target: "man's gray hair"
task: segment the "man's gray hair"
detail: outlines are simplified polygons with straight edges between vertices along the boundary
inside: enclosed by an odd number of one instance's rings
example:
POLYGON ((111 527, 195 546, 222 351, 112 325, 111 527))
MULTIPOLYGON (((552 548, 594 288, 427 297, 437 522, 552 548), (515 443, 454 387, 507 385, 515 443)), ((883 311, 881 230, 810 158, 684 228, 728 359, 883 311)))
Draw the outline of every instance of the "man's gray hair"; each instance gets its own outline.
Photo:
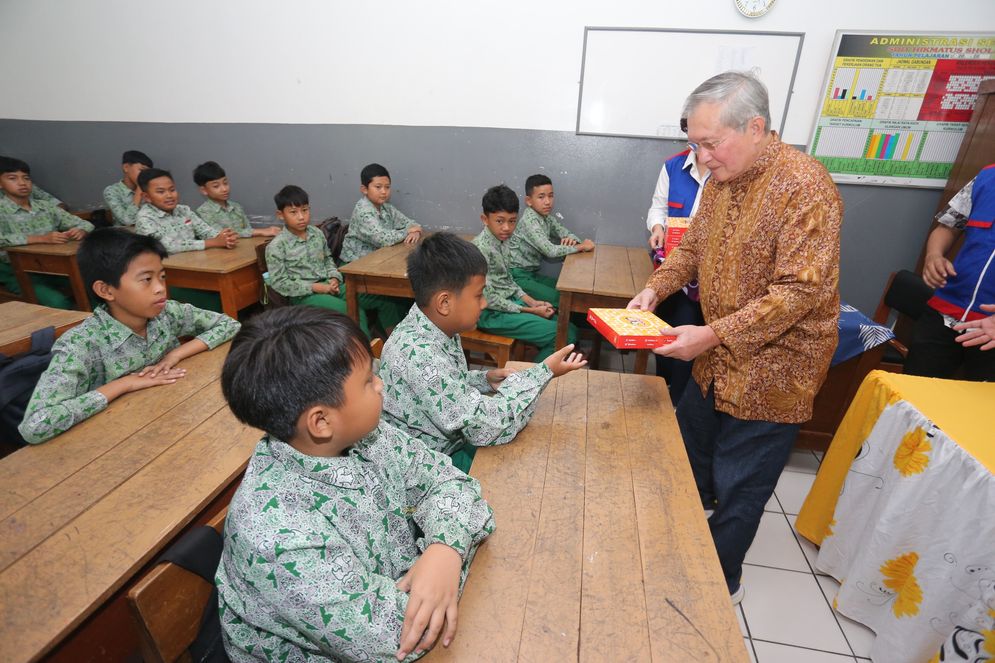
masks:
POLYGON ((765 121, 765 129, 769 131, 771 127, 768 92, 766 86, 750 72, 736 71, 727 71, 712 77, 701 84, 689 95, 684 105, 682 117, 689 117, 700 104, 707 103, 723 104, 720 119, 723 125, 742 132, 753 118, 760 117, 765 121))

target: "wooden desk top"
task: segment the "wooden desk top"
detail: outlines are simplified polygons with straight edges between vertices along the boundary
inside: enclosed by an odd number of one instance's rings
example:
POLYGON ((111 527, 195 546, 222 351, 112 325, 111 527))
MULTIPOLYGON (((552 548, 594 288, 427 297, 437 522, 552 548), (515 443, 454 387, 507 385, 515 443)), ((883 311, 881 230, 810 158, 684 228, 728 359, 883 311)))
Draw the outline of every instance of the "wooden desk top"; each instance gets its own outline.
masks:
POLYGON ((643 289, 653 270, 652 262, 645 248, 604 245, 599 244, 593 252, 579 253, 572 254, 566 257, 557 284, 557 290, 623 298, 631 298, 643 289))
POLYGON ((120 398, 102 412, 45 444, 22 449, 0 461, 0 649, 6 662, 36 660, 75 628, 151 559, 220 492, 241 474, 261 433, 238 422, 224 403, 219 384, 220 370, 228 349, 227 344, 180 363, 189 370, 185 378, 172 385, 146 389, 120 398))
MULTIPOLYGON (((344 274, 360 276, 375 276, 388 278, 407 279, 407 272, 406 263, 407 257, 417 245, 403 243, 381 248, 348 264, 339 266, 339 270, 344 274)), ((459 234, 461 238, 468 241, 472 240, 473 235, 459 234)))
POLYGON ((71 240, 61 244, 33 244, 5 247, 4 251, 11 252, 29 254, 36 254, 60 256, 74 256, 77 252, 81 243, 81 240, 71 240))
POLYGON ((57 337, 72 327, 89 317, 90 313, 57 309, 19 301, 12 301, 0 304, 0 353, 11 355, 28 351, 30 347, 30 336, 33 331, 50 326, 55 327, 57 337))
POLYGON ((582 370, 554 380, 543 393, 531 422, 512 444, 478 449, 471 469, 495 513, 497 530, 477 551, 460 604, 458 633, 449 650, 437 647, 425 661, 707 661, 746 662, 748 658, 695 486, 664 380, 656 377, 582 370))
POLYGON ((170 269, 179 269, 198 272, 221 273, 229 273, 257 262, 256 251, 256 246, 269 240, 269 237, 239 238, 238 243, 234 249, 212 248, 201 251, 190 251, 173 254, 162 262, 168 273, 170 269))

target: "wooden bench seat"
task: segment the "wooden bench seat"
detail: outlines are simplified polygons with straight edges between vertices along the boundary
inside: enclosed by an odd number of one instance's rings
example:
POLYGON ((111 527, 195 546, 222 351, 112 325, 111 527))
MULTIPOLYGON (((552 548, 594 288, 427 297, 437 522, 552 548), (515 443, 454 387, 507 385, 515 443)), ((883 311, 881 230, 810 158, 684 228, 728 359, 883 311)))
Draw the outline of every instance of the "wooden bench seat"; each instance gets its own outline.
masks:
POLYGON ((488 333, 475 329, 460 335, 463 347, 465 352, 482 354, 489 358, 498 368, 502 368, 512 359, 513 352, 518 351, 521 346, 515 339, 488 333))

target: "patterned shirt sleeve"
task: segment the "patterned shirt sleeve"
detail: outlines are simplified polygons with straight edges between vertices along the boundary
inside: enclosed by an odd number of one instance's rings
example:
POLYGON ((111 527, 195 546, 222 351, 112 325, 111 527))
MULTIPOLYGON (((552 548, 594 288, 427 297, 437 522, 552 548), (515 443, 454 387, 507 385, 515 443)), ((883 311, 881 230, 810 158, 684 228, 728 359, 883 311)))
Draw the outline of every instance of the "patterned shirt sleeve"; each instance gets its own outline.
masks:
POLYGON ((485 282, 484 296, 487 301, 487 308, 498 311, 513 313, 522 313, 522 306, 510 298, 514 297, 524 301, 525 292, 511 278, 503 258, 493 242, 484 236, 478 236, 474 243, 484 256, 488 264, 488 271, 485 282), (511 297, 503 296, 506 291, 511 297))
POLYGON ((76 334, 67 334, 56 342, 51 363, 39 380, 18 430, 27 442, 34 444, 46 441, 108 407, 106 397, 94 389, 104 385, 92 384, 95 371, 93 364, 97 359, 80 344, 75 342, 76 334))
POLYGON ((395 206, 387 202, 383 207, 385 215, 389 217, 391 226, 398 229, 403 229, 406 235, 409 229, 416 226, 420 226, 420 224, 405 215, 395 206))
POLYGON ((133 202, 134 192, 128 190, 126 186, 124 187, 119 186, 120 182, 108 186, 104 189, 103 198, 105 205, 110 211, 115 224, 121 226, 131 226, 135 225, 139 207, 135 206, 133 202))
POLYGON ((966 226, 972 210, 972 195, 974 180, 973 178, 950 200, 948 204, 941 212, 936 215, 935 220, 939 223, 950 228, 957 230, 963 230, 966 226))
POLYGON ((357 206, 358 214, 351 219, 348 232, 363 242, 379 247, 391 246, 403 241, 407 234, 407 230, 403 228, 399 229, 388 227, 384 224, 372 205, 357 206))
POLYGON ((92 223, 72 214, 53 204, 51 208, 51 212, 57 222, 59 231, 63 231, 78 228, 88 233, 93 231, 94 227, 92 223))
POLYGON ((167 300, 165 311, 169 317, 170 327, 176 337, 193 336, 202 341, 211 349, 215 348, 234 337, 241 327, 239 322, 223 314, 198 308, 188 303, 183 303, 173 300, 167 300))
POLYGON ((201 240, 210 239, 218 236, 220 231, 217 230, 208 224, 196 214, 193 210, 189 210, 191 224, 197 238, 201 240))
MULTIPOLYGON (((266 262, 269 273, 269 286, 285 297, 299 297, 311 294, 314 281, 304 280, 296 275, 292 263, 296 259, 291 254, 291 244, 283 239, 282 235, 274 239, 266 248, 266 262)), ((306 251, 302 254, 306 256, 306 251)))
POLYGON ((579 242, 581 241, 580 237, 570 231, 556 216, 551 214, 548 218, 550 223, 550 229, 552 234, 561 239, 565 238, 569 238, 579 242))
POLYGON ((523 234, 521 239, 547 258, 560 258, 577 252, 577 247, 554 243, 550 239, 550 230, 560 237, 569 237, 578 239, 562 224, 551 215, 545 219, 552 222, 548 229, 538 214, 534 213, 525 215, 516 231, 523 234))
POLYGON ((242 206, 237 203, 230 202, 229 205, 231 208, 231 215, 233 222, 233 229, 240 237, 245 238, 251 237, 253 233, 253 229, 247 215, 242 206))
POLYGON ((467 381, 470 386, 483 394, 489 394, 495 391, 491 386, 487 379, 487 371, 475 370, 471 370, 467 372, 467 381))
POLYGON ((32 186, 31 199, 34 201, 41 201, 50 203, 56 206, 62 205, 62 201, 50 193, 42 189, 36 185, 32 186))

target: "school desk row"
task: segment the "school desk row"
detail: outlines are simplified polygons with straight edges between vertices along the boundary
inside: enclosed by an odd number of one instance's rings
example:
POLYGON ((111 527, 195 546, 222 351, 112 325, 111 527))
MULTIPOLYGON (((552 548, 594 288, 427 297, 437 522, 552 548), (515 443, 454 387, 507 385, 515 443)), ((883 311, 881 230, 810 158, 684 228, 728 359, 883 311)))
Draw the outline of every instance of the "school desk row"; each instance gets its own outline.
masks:
MULTIPOLYGON (((541 397, 532 420, 512 444, 478 450, 472 469, 494 511, 498 529, 477 553, 461 603, 459 633, 451 649, 431 652, 426 660, 516 661, 521 660, 732 661, 748 661, 662 378, 585 370, 553 380, 541 397)), ((154 566, 154 559, 186 530, 209 520, 229 502, 261 433, 238 422, 224 403, 218 377, 229 346, 225 345, 181 362, 188 375, 176 384, 124 395, 101 413, 44 444, 19 450, 0 461, 0 649, 6 662, 122 660, 138 649, 139 635, 126 606, 126 592, 154 566)), ((66 327, 77 314, 12 302, 0 305, 0 344, 23 341, 25 329, 12 322, 28 313, 49 324, 66 327)))

